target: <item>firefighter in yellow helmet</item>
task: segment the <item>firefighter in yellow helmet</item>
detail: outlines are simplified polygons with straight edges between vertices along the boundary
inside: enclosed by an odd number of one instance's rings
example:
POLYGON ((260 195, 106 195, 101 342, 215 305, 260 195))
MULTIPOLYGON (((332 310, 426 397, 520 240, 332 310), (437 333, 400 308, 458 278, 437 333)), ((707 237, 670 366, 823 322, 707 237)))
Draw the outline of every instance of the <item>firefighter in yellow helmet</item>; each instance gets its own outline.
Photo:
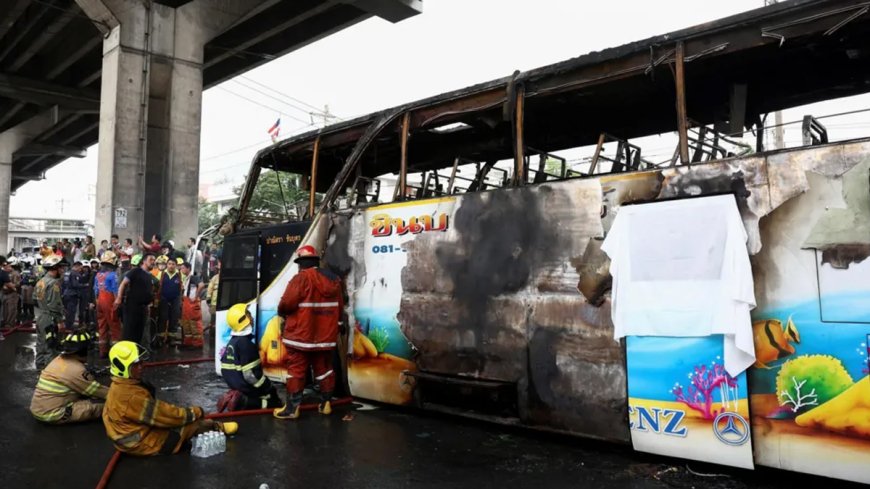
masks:
POLYGON ((228 410, 232 411, 250 409, 278 408, 283 404, 275 388, 263 372, 259 351, 253 331, 253 319, 244 303, 233 305, 227 312, 227 320, 232 336, 221 357, 221 373, 230 389, 218 402, 218 411, 228 410))
POLYGON ((110 370, 112 375, 112 384, 109 390, 102 416, 107 435, 119 451, 132 455, 145 456, 178 453, 192 437, 200 433, 215 429, 231 435, 237 432, 239 426, 233 422, 220 423, 205 419, 203 409, 197 406, 187 407, 178 406, 156 399, 154 387, 142 380, 143 361, 149 356, 145 348, 131 341, 120 341, 112 347, 109 353, 110 370))
POLYGON ((31 402, 30 411, 37 420, 51 424, 64 424, 98 419, 103 411, 103 402, 107 395, 108 389, 96 381, 85 365, 89 346, 93 340, 89 332, 83 331, 67 335, 61 345, 61 355, 53 359, 40 374, 31 402))

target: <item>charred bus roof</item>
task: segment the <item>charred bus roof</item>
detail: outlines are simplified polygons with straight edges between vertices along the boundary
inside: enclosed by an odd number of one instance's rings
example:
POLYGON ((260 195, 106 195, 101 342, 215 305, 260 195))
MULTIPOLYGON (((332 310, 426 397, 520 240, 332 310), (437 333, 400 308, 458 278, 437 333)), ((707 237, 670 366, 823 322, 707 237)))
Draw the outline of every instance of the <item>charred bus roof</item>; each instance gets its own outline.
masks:
MULTIPOLYGON (((870 2, 851 0, 794 0, 757 9, 683 30, 584 55, 566 61, 446 93, 301 134, 279 142, 255 154, 254 166, 310 175, 314 145, 319 138, 317 192, 326 190, 341 170, 357 141, 372 123, 387 114, 406 113, 411 140, 407 154, 408 173, 448 167, 459 157, 472 161, 495 161, 514 157, 516 93, 522 93, 523 146, 548 152, 596 144, 605 132, 623 140, 679 130, 676 99, 683 90, 688 123, 698 126, 713 125, 724 133, 735 134, 763 124, 761 116, 772 111, 867 92, 870 88, 870 2), (684 65, 683 81, 674 66, 684 65)), ((394 118, 372 143, 361 160, 360 174, 371 177, 398 172, 402 148, 402 117, 394 118)))

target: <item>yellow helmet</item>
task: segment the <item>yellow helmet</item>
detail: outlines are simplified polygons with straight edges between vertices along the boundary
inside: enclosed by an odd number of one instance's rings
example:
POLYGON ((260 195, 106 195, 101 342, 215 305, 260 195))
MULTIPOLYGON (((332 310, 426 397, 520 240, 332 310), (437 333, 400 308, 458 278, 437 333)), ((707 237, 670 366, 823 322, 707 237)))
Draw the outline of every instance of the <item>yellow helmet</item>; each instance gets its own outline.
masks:
POLYGON ((146 360, 149 355, 147 350, 139 345, 131 341, 121 341, 112 346, 109 352, 110 371, 111 375, 123 378, 130 378, 130 367, 135 363, 146 360))
POLYGON ((47 270, 53 269, 58 267, 62 265, 62 257, 55 255, 50 255, 42 260, 42 267, 47 270))
POLYGON ((117 258, 115 253, 111 251, 107 251, 102 254, 101 259, 101 263, 112 265, 117 265, 117 258))
POLYGON ((248 314, 247 305, 243 303, 239 303, 232 306, 227 313, 227 322, 233 332, 239 332, 251 325, 251 319, 248 314))
POLYGON ((160 255, 160 256, 156 258, 156 263, 159 264, 165 264, 169 261, 169 257, 166 255, 160 255))

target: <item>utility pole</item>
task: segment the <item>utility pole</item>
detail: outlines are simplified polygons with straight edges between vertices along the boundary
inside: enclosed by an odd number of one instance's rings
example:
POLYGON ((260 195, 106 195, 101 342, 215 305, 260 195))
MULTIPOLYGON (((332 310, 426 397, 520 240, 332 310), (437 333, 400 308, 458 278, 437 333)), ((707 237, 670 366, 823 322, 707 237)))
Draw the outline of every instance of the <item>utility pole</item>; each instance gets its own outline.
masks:
POLYGON ((328 105, 324 105, 324 110, 321 112, 309 112, 311 119, 312 126, 315 124, 315 117, 322 120, 320 122, 321 126, 325 126, 330 125, 331 121, 339 119, 339 118, 331 113, 328 105))
MULTIPOLYGON (((782 113, 781 109, 774 112, 774 143, 775 149, 784 149, 784 133, 782 113)), ((764 0, 764 5, 767 6, 778 3, 778 0, 764 0)))

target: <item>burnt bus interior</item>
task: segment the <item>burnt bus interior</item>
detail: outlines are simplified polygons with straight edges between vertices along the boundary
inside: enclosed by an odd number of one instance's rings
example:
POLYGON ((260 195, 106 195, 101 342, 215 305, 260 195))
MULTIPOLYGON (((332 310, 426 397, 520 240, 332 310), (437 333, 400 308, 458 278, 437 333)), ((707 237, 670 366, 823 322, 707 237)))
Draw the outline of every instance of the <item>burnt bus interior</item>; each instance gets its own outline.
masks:
MULTIPOLYGON (((317 211, 403 200, 411 200, 677 165, 690 165, 772 149, 763 129, 773 124, 770 112, 870 91, 870 4, 855 0, 799 0, 776 4, 684 30, 585 55, 570 60, 444 94, 292 137, 260 151, 255 157, 235 221, 240 228, 313 218, 317 211), (293 173, 309 198, 285 203, 286 213, 271 214, 247 208, 261 172, 267 170, 293 173), (679 138, 672 156, 656 162, 631 141, 644 136, 676 132, 679 138), (582 166, 573 168, 553 152, 582 147, 592 148, 592 155, 582 166), (753 145, 737 138, 750 133, 753 145)), ((824 123, 809 115, 802 123, 804 145, 828 143, 824 123)))

